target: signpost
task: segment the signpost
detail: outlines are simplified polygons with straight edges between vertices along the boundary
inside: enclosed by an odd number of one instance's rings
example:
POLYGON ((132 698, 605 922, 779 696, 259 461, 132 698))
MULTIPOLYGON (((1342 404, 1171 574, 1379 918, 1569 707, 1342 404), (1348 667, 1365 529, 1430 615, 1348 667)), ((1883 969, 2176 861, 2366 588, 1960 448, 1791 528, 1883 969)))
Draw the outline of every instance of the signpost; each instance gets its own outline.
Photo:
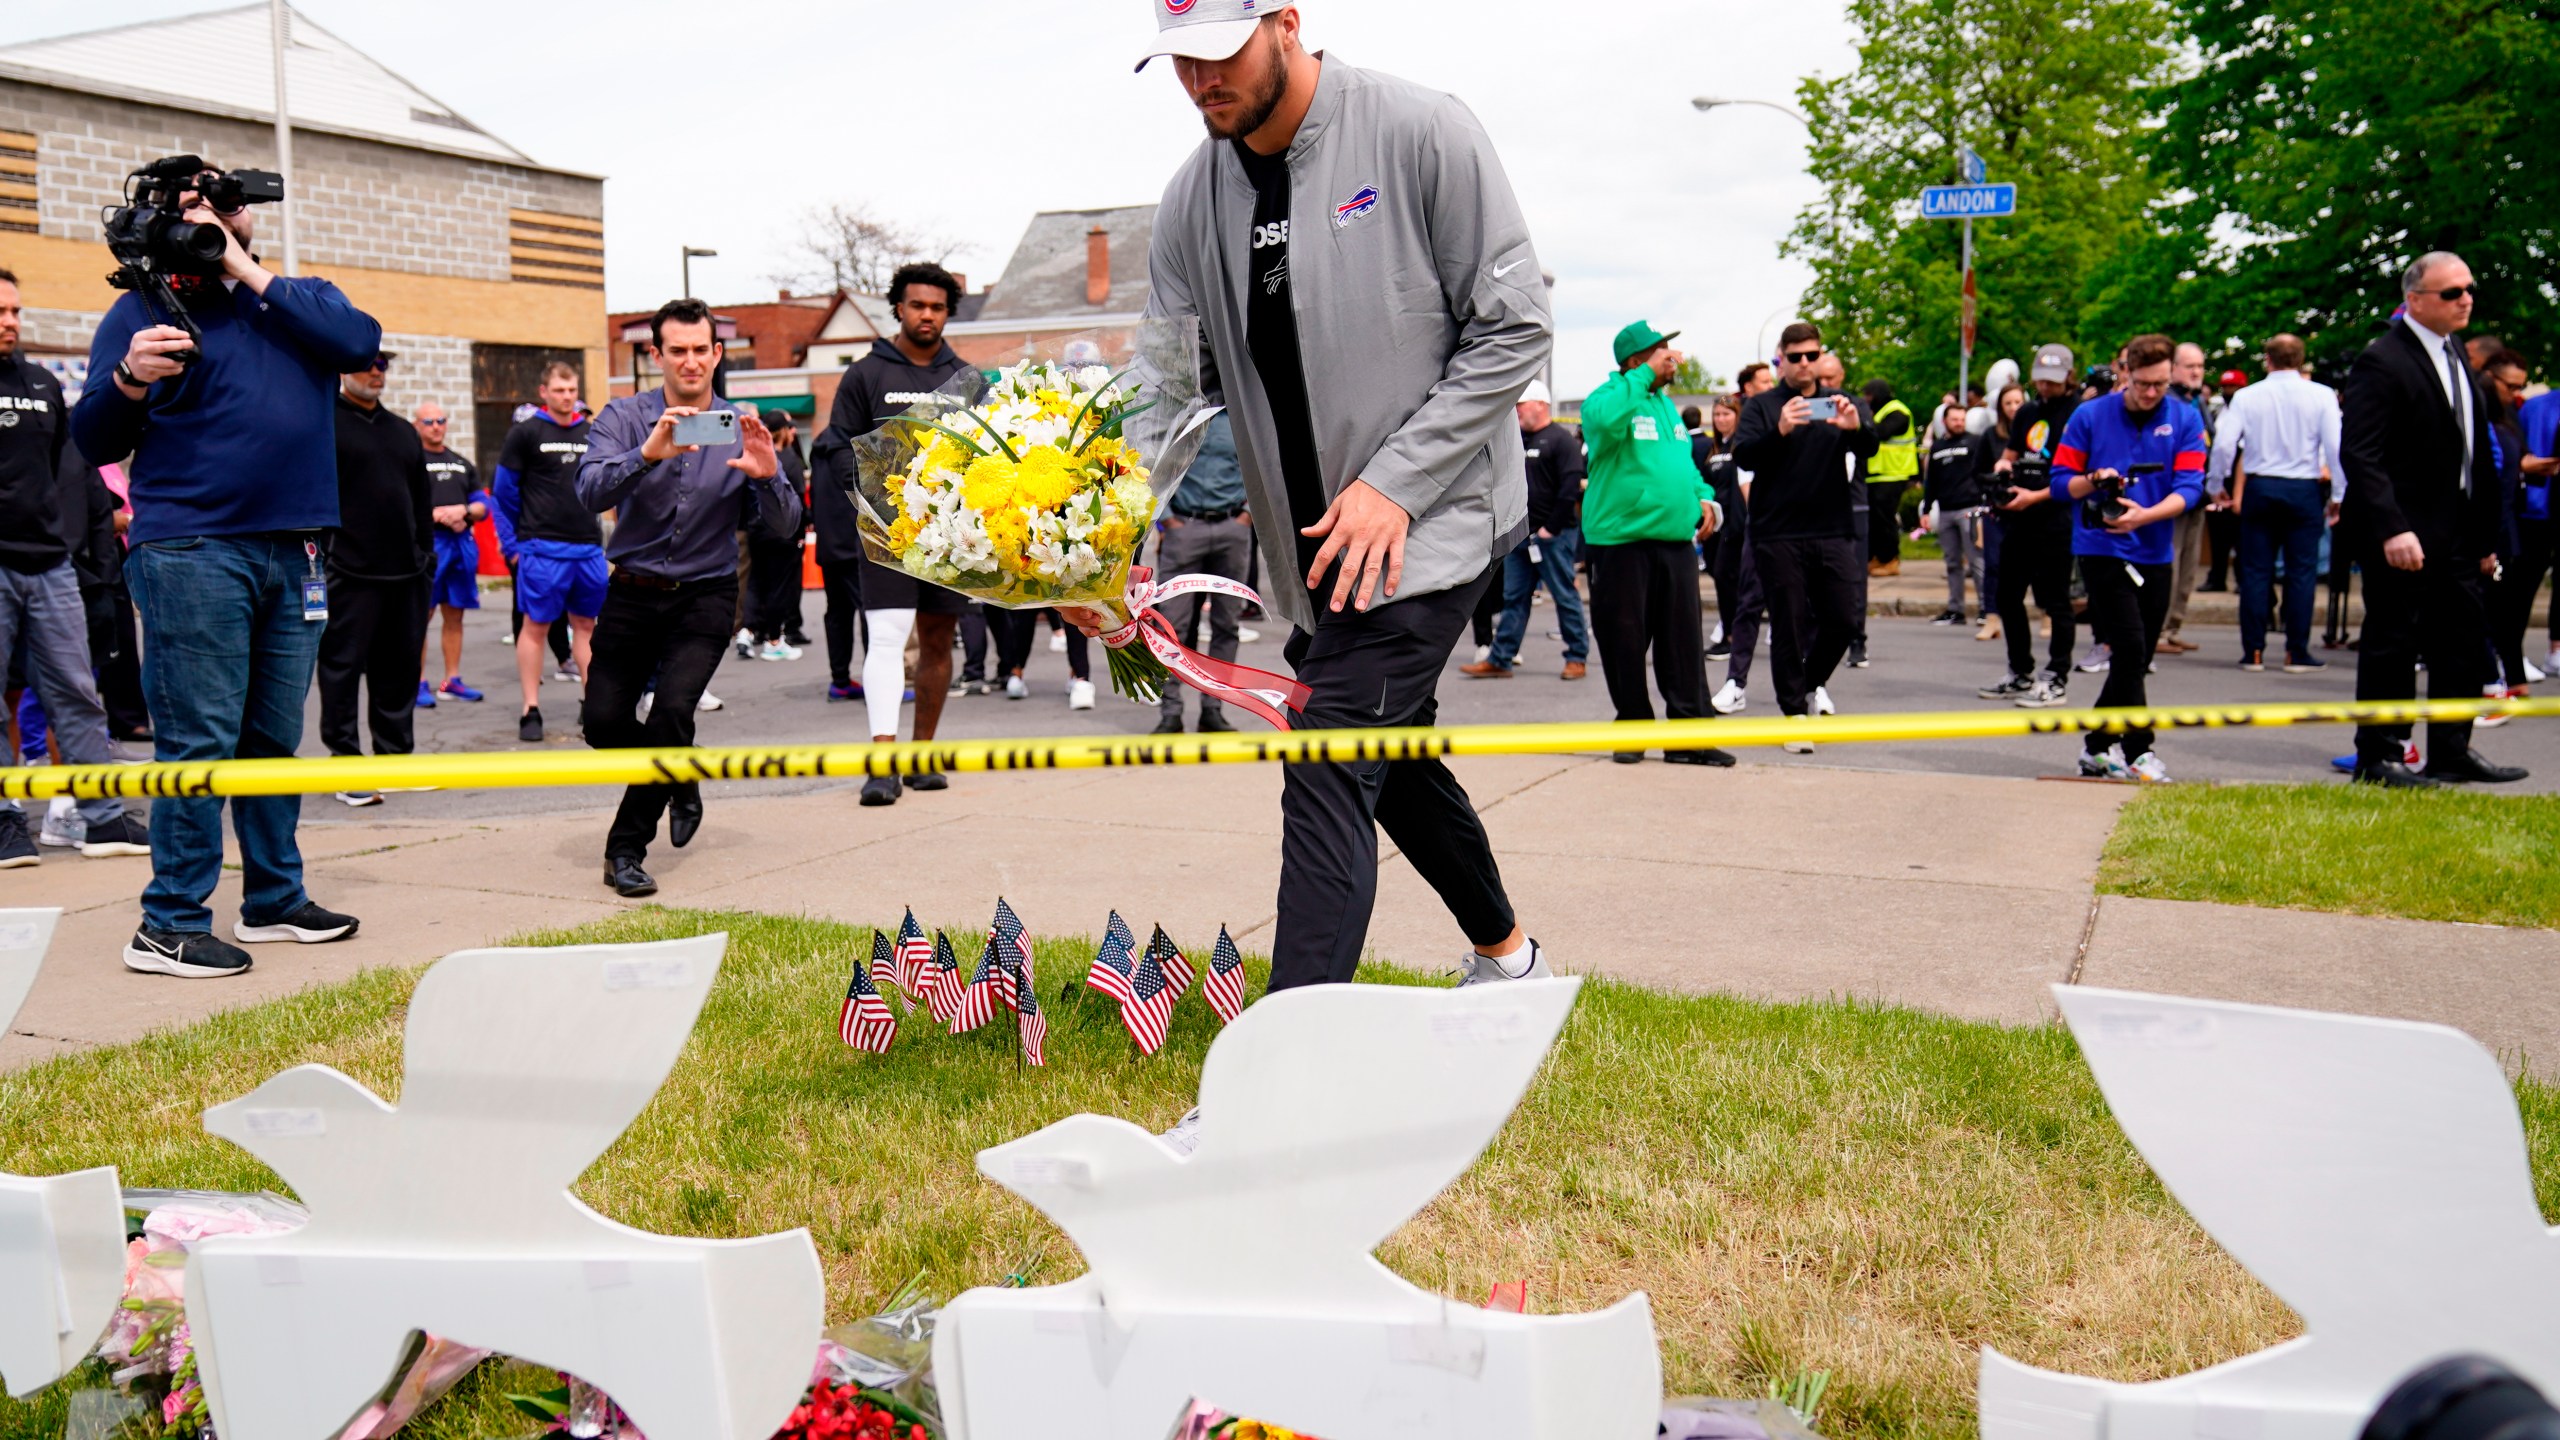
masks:
POLYGON ((1955 391, 1961 403, 1970 382, 1970 364, 1977 337, 1977 292, 1974 271, 1972 225, 1975 218, 1998 218, 2015 214, 2018 190, 2014 183, 1987 184, 1987 169, 1981 157, 1968 146, 1959 147, 1960 170, 1966 184, 1924 187, 1921 196, 1921 218, 1962 220, 1962 285, 1959 383, 1955 391))

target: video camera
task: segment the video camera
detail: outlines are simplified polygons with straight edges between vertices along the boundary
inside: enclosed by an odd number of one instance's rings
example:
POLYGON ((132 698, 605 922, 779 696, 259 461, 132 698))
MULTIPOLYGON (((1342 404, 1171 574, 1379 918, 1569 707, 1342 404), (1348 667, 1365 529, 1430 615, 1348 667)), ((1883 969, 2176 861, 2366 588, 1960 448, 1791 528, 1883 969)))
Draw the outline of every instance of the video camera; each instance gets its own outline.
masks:
MULTIPOLYGON (((249 205, 278 203, 284 198, 283 177, 273 172, 216 170, 192 154, 160 159, 129 174, 124 192, 126 204, 104 216, 105 239, 120 268, 107 278, 113 287, 138 293, 154 323, 173 325, 199 341, 202 335, 169 282, 171 275, 218 278, 229 243, 228 233, 218 224, 186 220, 180 198, 190 190, 219 215, 235 214, 249 205)), ((200 351, 192 348, 169 357, 184 365, 200 359, 200 351)))
POLYGON ((2132 480, 2161 473, 2164 467, 2156 463, 2140 463, 2131 466, 2128 475, 2096 474, 2089 475, 2093 490, 2082 501, 2082 518, 2090 528, 2102 530, 2133 508, 2124 499, 2125 490, 2132 480))

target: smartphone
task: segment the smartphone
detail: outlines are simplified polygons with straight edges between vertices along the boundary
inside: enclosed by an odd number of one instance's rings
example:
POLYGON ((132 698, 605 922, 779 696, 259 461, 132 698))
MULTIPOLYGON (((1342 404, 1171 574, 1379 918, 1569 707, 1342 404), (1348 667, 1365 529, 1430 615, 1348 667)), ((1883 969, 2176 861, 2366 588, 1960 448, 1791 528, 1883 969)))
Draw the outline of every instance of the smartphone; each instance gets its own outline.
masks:
POLYGON ((1809 411, 1807 419, 1817 422, 1829 422, 1835 419, 1838 412, 1839 398, 1835 396, 1829 397, 1812 398, 1808 400, 1809 411))
POLYGON ((678 418, 672 432, 672 443, 678 446, 714 447, 738 443, 739 434, 736 412, 727 410, 716 410, 678 418))

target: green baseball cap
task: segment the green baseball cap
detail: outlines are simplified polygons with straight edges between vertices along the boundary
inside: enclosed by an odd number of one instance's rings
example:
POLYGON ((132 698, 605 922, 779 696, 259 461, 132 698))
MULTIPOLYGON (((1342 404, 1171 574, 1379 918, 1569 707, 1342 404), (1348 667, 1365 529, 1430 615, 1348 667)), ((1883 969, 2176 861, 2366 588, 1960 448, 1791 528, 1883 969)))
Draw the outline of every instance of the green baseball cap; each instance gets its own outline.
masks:
POLYGON ((1615 338, 1613 349, 1616 362, 1623 368, 1630 358, 1677 337, 1682 332, 1658 333, 1649 321, 1638 321, 1622 329, 1615 338))

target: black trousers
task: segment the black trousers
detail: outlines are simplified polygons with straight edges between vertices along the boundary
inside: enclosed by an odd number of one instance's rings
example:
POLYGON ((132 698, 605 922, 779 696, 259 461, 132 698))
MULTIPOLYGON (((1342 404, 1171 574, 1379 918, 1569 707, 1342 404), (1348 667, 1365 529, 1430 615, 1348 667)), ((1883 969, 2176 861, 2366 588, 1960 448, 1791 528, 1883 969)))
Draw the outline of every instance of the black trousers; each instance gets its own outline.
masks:
POLYGON ((1489 646, 1494 643, 1496 625, 1503 607, 1503 588, 1500 582, 1500 562, 1496 561, 1494 582, 1488 586, 1484 595, 1477 603, 1470 617, 1470 626, 1473 642, 1479 647, 1489 646))
POLYGON ((2071 676, 2077 626, 2071 600, 2072 557, 2069 529, 2053 530, 2040 523, 2022 523, 1994 511, 1994 523, 2002 528, 1996 601, 2011 673, 2025 677, 2034 674, 2033 631, 2027 608, 2029 594, 2053 623, 2046 672, 2060 682, 2071 676))
MULTIPOLYGON (((1483 827, 1464 789, 1440 760, 1284 766, 1282 859, 1270 989, 1350 981, 1356 973, 1376 898, 1379 827, 1443 900, 1472 944, 1487 946, 1507 938, 1517 923, 1483 827)), ((1310 729, 1428 726, 1436 722, 1436 683, 1476 607, 1499 573, 1497 566, 1465 586, 1379 605, 1367 612, 1325 612, 1316 632, 1295 631, 1283 650, 1298 679, 1313 691, 1301 724, 1310 729)))
MULTIPOLYGON (((2452 700, 2478 699, 2486 683, 2490 656, 2483 584, 2476 560, 2459 556, 2430 557, 2422 571, 2410 572, 2391 567, 2376 548, 2358 557, 2365 579, 2366 599, 2355 695, 2359 701, 2411 700, 2416 696, 2415 667, 2422 656, 2427 667, 2429 698, 2452 700)), ((2363 764, 2401 760, 2412 726, 2360 726, 2356 733, 2356 753, 2363 764)), ((2468 752, 2473 726, 2467 722, 2430 724, 2426 759, 2449 761, 2468 752)))
POLYGON ((376 754, 408 754, 414 752, 414 716, 427 618, 428 580, 374 581, 332 576, 328 585, 329 617, 321 639, 316 666, 321 738, 331 755, 347 756, 364 754, 359 724, 359 685, 365 692, 362 707, 376 754))
MULTIPOLYGON (((586 739, 593 748, 684 748, 694 745, 698 702, 728 649, 739 592, 738 578, 731 575, 665 589, 645 587, 616 576, 594 629, 582 717, 586 739), (653 707, 645 723, 637 717, 638 702, 656 679, 653 707)), ((698 785, 628 787, 608 834, 606 857, 643 860, 669 802, 679 798, 699 800, 698 785)))
POLYGON ((1667 719, 1690 719, 1708 715, 1703 643, 1703 624, 1694 544, 1687 541, 1640 541, 1590 547, 1592 563, 1591 617, 1595 646, 1618 721, 1651 721, 1654 717, 1645 675, 1648 649, 1667 719))
POLYGON ((1811 690, 1827 684, 1856 636, 1865 574, 1865 555, 1852 536, 1809 539, 1754 539, 1753 557, 1769 619, 1771 676, 1784 714, 1807 714, 1811 690))
POLYGON ((767 641, 804 633, 802 607, 804 576, 801 548, 798 543, 756 536, 749 539, 750 558, 751 628, 758 640, 767 641))
MULTIPOLYGON (((2554 521, 2520 517, 2516 520, 2520 541, 2519 552, 2505 568, 2505 576, 2491 587, 2490 597, 2497 650, 2506 685, 2520 688, 2527 684, 2523 667, 2532 606, 2554 561, 2554 521)), ((2560 648, 2560 593, 2556 593, 2551 616, 2554 648, 2560 648)))
POLYGON ((108 714, 111 733, 120 737, 149 731, 150 721, 142 687, 137 620, 129 591, 120 583, 114 587, 110 611, 103 627, 93 618, 91 628, 92 658, 97 667, 100 696, 108 714))
POLYGON ((1878 563, 1899 561, 1901 539, 1900 502, 1911 481, 1871 481, 1867 485, 1869 513, 1869 558, 1878 563))
POLYGON ((821 563, 826 609, 822 621, 831 680, 839 685, 851 683, 854 643, 860 618, 860 563, 821 563))
MULTIPOLYGON (((988 606, 987 619, 997 650, 997 680, 1026 669, 1037 640, 1041 619, 1053 613, 1046 610, 1010 610, 988 606)), ((1069 667, 1074 679, 1091 679, 1089 642, 1082 632, 1070 627, 1062 627, 1066 638, 1069 667)))
MULTIPOLYGON (((2114 558, 2085 557, 2080 564, 2088 595, 2088 617, 2093 636, 2110 648, 2110 666, 2097 702, 2100 707, 2142 707, 2147 705, 2147 675, 2166 622, 2174 587, 2174 566, 2169 564, 2135 566, 2114 558)), ((2154 748, 2154 731, 2142 728, 2115 735, 2092 731, 2085 738, 2085 751, 2096 754, 2121 741, 2128 760, 2154 748)))

